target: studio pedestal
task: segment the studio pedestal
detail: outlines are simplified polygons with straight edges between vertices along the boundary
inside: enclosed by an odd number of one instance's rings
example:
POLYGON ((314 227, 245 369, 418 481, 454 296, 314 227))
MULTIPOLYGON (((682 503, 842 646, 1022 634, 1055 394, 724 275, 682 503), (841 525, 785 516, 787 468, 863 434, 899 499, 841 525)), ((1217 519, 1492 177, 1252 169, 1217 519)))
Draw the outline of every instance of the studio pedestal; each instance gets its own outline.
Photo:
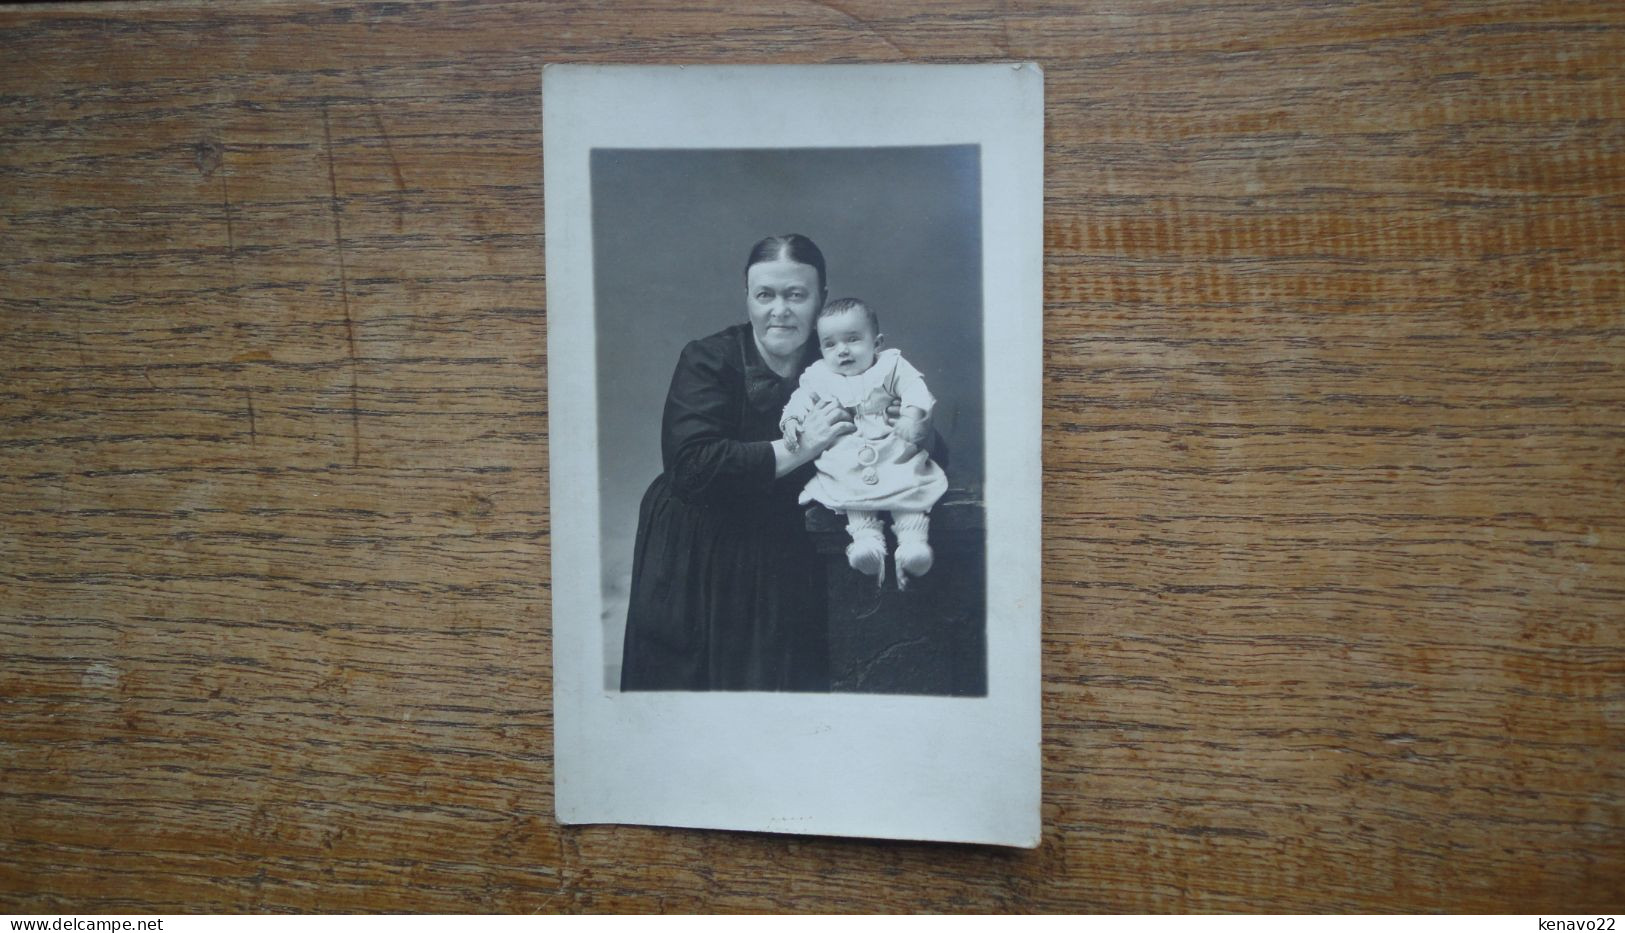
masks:
POLYGON ((807 510, 807 527, 826 566, 833 689, 838 692, 978 696, 986 694, 986 577, 985 512, 979 496, 952 488, 931 511, 930 540, 935 553, 934 567, 923 577, 910 579, 907 590, 900 591, 890 552, 896 544, 888 523, 886 580, 883 588, 849 568, 844 551, 849 542, 844 517, 815 504, 807 510))

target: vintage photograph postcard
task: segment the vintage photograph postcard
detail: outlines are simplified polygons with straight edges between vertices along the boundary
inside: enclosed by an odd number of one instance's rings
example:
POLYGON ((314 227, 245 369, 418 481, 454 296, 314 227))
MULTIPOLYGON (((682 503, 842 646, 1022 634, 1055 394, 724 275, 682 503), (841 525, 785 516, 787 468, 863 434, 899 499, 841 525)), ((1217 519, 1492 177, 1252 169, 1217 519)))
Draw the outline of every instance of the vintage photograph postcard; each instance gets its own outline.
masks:
POLYGON ((1040 840, 1040 635, 1043 79, 1034 64, 765 66, 548 66, 543 95, 557 815, 563 823, 624 823, 1033 846, 1040 840))

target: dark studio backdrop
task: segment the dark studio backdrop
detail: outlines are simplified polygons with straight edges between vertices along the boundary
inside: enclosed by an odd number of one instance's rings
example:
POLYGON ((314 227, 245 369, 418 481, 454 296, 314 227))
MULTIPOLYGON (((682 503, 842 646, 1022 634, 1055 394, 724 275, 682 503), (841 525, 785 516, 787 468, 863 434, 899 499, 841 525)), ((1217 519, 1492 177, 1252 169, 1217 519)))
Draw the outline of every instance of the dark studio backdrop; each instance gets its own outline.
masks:
POLYGON ((604 615, 607 683, 616 685, 638 505, 648 484, 660 473, 660 418, 671 374, 684 343, 746 320, 743 265, 752 245, 763 236, 795 232, 811 237, 827 257, 829 297, 859 297, 875 308, 888 342, 921 370, 938 402, 934 422, 950 450, 948 473, 952 487, 980 491, 983 479, 982 259, 979 149, 975 146, 730 150, 593 150, 591 166, 604 615))

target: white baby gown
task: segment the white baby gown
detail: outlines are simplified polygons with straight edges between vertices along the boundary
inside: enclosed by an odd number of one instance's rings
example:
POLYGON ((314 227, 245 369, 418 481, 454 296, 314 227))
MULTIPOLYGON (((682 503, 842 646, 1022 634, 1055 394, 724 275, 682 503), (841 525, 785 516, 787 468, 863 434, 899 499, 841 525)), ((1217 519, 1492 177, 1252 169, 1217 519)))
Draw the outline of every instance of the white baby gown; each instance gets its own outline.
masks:
POLYGON ((793 418, 803 421, 822 399, 830 399, 853 412, 856 431, 840 438, 816 460, 816 473, 800 494, 800 503, 817 502, 837 512, 852 510, 907 512, 927 512, 947 490, 947 477, 923 448, 893 435, 885 411, 894 402, 922 409, 928 417, 936 403, 919 372, 893 348, 878 353, 876 361, 866 372, 848 376, 834 372, 821 358, 807 368, 785 409, 780 425, 793 418))

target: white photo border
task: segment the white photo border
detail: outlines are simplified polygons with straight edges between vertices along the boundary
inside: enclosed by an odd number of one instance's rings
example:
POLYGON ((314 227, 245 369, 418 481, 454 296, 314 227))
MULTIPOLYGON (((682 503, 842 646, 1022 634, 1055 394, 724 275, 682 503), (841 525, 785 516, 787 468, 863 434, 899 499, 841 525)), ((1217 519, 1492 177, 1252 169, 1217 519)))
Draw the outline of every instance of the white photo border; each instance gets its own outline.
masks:
POLYGON ((549 65, 543 73, 543 109, 555 727, 555 805, 561 823, 620 823, 1032 846, 1040 837, 1041 647, 1042 213, 1043 79, 1036 64, 976 65, 666 66, 549 65), (612 691, 603 685, 597 397, 590 151, 595 148, 807 148, 964 144, 981 147, 984 349, 986 416, 987 696, 971 698, 849 694, 612 691))

